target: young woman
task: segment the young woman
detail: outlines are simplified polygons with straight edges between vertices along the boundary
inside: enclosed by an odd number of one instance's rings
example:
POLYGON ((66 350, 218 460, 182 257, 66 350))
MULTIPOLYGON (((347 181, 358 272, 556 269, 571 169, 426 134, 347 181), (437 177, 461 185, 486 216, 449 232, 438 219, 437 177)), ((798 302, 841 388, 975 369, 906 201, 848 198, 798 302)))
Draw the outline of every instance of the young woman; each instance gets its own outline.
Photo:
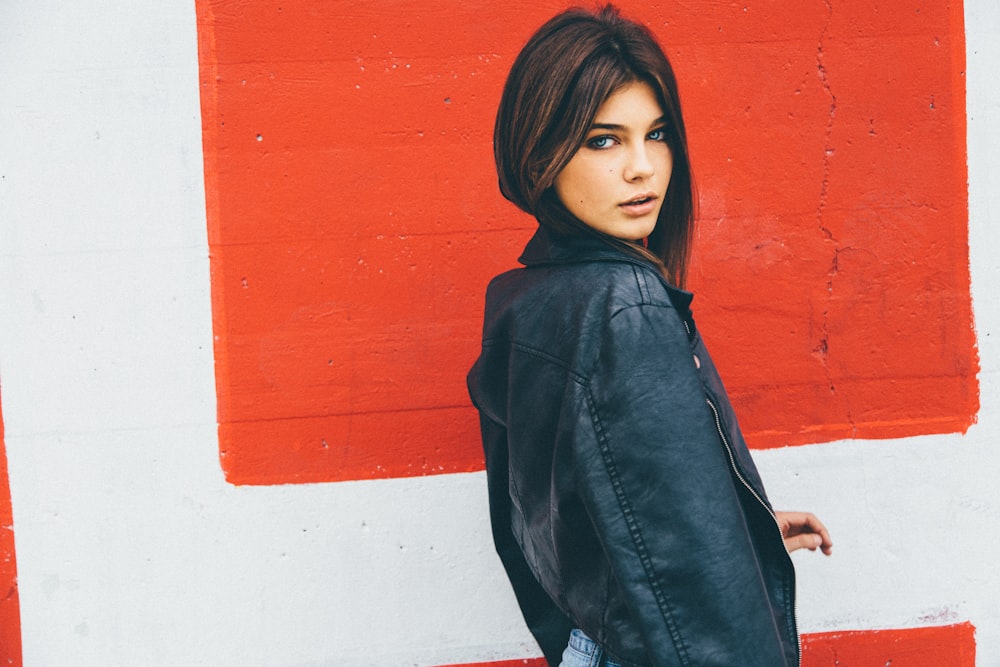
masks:
POLYGON ((788 552, 800 548, 831 550, 827 529, 812 514, 775 512, 771 508, 718 375, 697 331, 683 287, 692 229, 693 191, 684 127, 672 67, 650 33, 608 7, 596 13, 569 9, 542 26, 516 58, 502 95, 495 128, 495 155, 502 194, 541 223, 519 259, 526 267, 497 276, 487 290, 482 353, 467 377, 472 400, 480 412, 494 540, 526 620, 551 665, 779 667, 799 664, 794 574, 788 552))

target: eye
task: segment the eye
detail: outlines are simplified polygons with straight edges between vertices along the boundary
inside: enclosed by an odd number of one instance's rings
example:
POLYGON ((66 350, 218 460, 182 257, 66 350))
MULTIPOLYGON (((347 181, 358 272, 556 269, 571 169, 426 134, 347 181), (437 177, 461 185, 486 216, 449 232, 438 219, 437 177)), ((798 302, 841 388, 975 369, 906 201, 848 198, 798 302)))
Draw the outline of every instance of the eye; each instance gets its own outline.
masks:
POLYGON ((585 144, 590 148, 595 149, 602 149, 609 148, 615 140, 611 135, 601 135, 590 139, 585 144))
POLYGON ((666 141, 666 133, 665 128, 659 128, 661 129, 654 130, 647 135, 647 139, 654 141, 666 141))

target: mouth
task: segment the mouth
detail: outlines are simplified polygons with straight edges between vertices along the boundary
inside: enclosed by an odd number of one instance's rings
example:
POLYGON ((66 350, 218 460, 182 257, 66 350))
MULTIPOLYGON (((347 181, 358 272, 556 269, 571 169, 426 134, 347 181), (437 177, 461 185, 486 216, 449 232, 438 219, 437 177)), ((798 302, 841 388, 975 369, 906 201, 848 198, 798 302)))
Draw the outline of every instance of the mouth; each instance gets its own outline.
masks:
POLYGON ((618 206, 627 211, 639 214, 643 214, 648 212, 655 208, 655 205, 658 198, 654 193, 644 193, 626 201, 618 206))

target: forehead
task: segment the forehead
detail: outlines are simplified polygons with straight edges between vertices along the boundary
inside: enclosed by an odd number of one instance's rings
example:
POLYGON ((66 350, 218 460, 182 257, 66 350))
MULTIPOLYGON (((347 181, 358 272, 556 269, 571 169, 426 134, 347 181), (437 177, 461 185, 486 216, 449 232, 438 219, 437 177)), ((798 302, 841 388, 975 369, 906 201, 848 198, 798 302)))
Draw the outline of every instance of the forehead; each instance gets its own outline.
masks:
POLYGON ((665 114, 654 90, 647 82, 631 82, 615 90, 602 104, 598 109, 594 118, 594 124, 616 124, 625 125, 635 123, 644 123, 655 122, 665 114))

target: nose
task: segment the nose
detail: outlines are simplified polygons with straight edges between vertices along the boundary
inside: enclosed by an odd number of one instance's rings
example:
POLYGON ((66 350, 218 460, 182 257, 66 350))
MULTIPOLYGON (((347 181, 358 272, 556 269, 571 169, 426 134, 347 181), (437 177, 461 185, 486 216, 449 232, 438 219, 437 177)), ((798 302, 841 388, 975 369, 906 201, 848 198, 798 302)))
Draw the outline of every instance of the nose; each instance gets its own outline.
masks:
POLYGON ((639 181, 651 177, 655 170, 654 164, 645 141, 640 144, 632 148, 628 153, 628 159, 623 172, 624 178, 630 182, 639 181))

